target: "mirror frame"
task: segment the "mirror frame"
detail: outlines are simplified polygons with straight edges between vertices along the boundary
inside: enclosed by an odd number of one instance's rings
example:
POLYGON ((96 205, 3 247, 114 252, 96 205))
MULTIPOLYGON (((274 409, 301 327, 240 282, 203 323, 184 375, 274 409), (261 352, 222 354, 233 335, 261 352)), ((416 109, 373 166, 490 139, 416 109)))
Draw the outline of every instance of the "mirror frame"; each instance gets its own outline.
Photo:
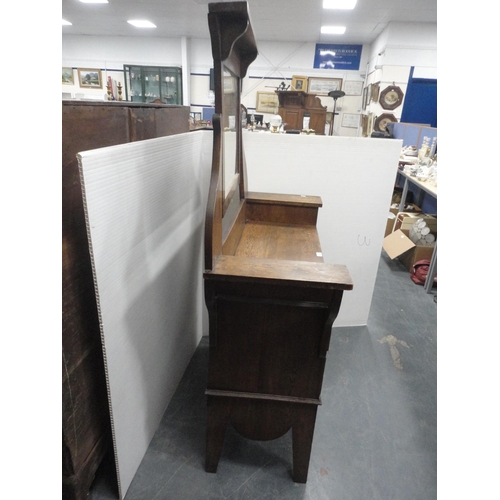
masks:
POLYGON ((249 65, 256 59, 258 52, 251 24, 247 2, 220 2, 209 4, 208 20, 214 64, 214 78, 215 112, 213 116, 213 146, 212 167, 205 225, 205 270, 211 270, 222 250, 223 226, 227 229, 231 224, 232 207, 237 200, 240 204, 245 197, 245 167, 242 140, 241 113, 241 96, 242 80, 246 75, 249 65), (236 144, 235 176, 231 185, 224 189, 224 131, 226 120, 224 105, 224 69, 228 70, 235 78, 236 103, 235 116, 236 144))

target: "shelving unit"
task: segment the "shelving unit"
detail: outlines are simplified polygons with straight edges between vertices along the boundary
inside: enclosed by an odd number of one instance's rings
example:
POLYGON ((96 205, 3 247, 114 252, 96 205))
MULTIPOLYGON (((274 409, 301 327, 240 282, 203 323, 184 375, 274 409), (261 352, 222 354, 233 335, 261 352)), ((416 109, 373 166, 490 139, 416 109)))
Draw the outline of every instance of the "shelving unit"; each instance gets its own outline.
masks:
POLYGON ((161 67, 128 65, 124 65, 125 81, 125 92, 127 101, 145 103, 160 101, 165 104, 170 104, 177 105, 182 104, 182 73, 180 67, 161 67))

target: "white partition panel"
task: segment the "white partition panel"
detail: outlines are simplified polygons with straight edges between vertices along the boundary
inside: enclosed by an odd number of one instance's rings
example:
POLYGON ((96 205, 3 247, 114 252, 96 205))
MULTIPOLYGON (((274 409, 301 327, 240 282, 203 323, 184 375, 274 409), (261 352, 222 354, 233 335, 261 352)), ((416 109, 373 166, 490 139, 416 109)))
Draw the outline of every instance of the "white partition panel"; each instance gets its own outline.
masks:
POLYGON ((127 144, 80 153, 79 158, 105 361, 120 497, 125 495, 166 408, 201 337, 203 313, 202 282, 203 233, 211 163, 212 134, 195 132, 127 144))
POLYGON ((323 206, 319 211, 317 224, 325 262, 347 265, 354 283, 354 290, 344 293, 343 304, 334 326, 354 326, 367 324, 382 245, 402 144, 400 140, 296 135, 244 132, 244 147, 247 166, 248 190, 255 191, 322 196, 323 206))

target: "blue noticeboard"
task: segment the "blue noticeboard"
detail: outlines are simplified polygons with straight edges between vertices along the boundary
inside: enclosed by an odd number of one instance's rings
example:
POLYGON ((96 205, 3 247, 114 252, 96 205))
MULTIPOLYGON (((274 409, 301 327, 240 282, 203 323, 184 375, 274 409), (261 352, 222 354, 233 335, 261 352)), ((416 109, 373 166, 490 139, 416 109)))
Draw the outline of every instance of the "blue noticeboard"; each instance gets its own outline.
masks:
POLYGON ((316 44, 314 63, 314 68, 324 69, 347 70, 359 70, 362 49, 362 45, 320 44, 316 44))

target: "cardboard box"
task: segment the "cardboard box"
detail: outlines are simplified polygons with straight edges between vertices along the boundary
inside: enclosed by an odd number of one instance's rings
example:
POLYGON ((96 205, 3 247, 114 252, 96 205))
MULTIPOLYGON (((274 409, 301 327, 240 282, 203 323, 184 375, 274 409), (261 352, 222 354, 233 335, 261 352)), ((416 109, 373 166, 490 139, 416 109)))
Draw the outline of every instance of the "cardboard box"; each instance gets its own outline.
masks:
POLYGON ((419 219, 423 219, 431 230, 432 233, 436 235, 437 229, 437 220, 436 216, 427 214, 407 212, 400 212, 397 216, 394 226, 393 232, 399 229, 409 231, 412 225, 419 219))
POLYGON ((395 215, 392 208, 388 214, 388 215, 385 233, 384 236, 385 237, 392 233, 393 231, 394 226, 396 218, 396 213, 395 215))
POLYGON ((434 250, 434 246, 425 246, 417 245, 410 240, 409 235, 409 231, 414 222, 420 218, 424 219, 434 235, 437 237, 437 217, 430 215, 424 215, 420 214, 416 217, 404 217, 402 223, 406 223, 403 229, 395 228, 393 232, 384 238, 383 245, 384 249, 391 259, 398 258, 403 264, 408 271, 412 270, 413 264, 421 260, 431 260, 434 250))
MULTIPOLYGON (((395 221, 396 223, 396 218, 399 212, 399 207, 394 207, 396 208, 391 207, 389 211, 387 221, 385 233, 384 237, 388 236, 388 235, 394 231, 395 221)), ((415 205, 407 205, 405 213, 421 213, 421 209, 415 205)))

